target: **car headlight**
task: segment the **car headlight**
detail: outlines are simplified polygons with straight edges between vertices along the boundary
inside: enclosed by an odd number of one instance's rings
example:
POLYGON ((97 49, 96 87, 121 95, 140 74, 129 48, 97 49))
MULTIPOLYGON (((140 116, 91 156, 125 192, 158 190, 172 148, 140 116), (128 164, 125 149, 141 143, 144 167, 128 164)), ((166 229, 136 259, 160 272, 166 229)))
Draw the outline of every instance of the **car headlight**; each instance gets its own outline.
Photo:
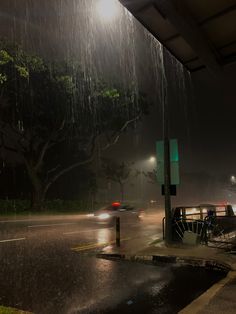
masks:
POLYGON ((85 215, 88 217, 94 217, 94 214, 92 213, 90 214, 85 215))
POLYGON ((106 213, 103 213, 99 215, 98 218, 101 219, 106 219, 110 218, 110 214, 106 213))

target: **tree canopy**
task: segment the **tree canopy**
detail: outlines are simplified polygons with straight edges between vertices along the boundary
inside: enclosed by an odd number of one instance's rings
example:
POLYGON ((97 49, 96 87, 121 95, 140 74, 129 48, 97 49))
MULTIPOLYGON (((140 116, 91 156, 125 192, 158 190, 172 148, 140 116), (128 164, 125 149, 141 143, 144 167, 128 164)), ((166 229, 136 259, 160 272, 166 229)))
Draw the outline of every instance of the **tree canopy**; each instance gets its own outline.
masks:
POLYGON ((91 77, 85 77, 80 68, 78 62, 67 61, 55 62, 48 62, 37 56, 27 53, 19 46, 10 44, 5 41, 0 41, 0 143, 2 159, 8 162, 9 153, 15 155, 15 161, 25 165, 32 187, 32 207, 41 207, 43 201, 49 188, 60 176, 76 167, 91 162, 96 150, 102 150, 117 142, 121 134, 139 120, 146 109, 146 104, 143 97, 139 103, 137 97, 132 91, 123 89, 106 84, 91 77))
POLYGON ((153 184, 157 184, 157 169, 155 168, 150 171, 143 172, 144 176, 147 178, 149 183, 153 184))
POLYGON ((121 201, 124 201, 124 188, 125 184, 128 180, 130 177, 133 170, 131 166, 132 166, 132 164, 124 161, 120 162, 110 159, 105 159, 104 157, 102 165, 102 170, 105 177, 108 181, 112 181, 118 184, 120 188, 121 197, 121 201))

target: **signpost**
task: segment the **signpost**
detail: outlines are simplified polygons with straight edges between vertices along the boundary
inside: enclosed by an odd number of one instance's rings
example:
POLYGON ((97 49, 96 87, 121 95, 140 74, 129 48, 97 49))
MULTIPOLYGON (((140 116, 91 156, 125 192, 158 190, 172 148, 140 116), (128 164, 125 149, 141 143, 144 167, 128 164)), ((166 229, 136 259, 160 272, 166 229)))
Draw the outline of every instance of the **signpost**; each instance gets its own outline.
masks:
MULTIPOLYGON (((179 185, 180 183, 179 170, 179 162, 178 147, 178 143, 176 139, 172 139, 169 141, 170 159, 170 176, 171 176, 170 180, 170 184, 173 185, 179 185)), ((157 163, 157 181, 160 185, 164 185, 165 183, 164 168, 164 141, 157 141, 156 144, 156 151, 157 159, 156 157, 157 163)))
MULTIPOLYGON (((164 135, 164 141, 157 141, 156 145, 157 163, 157 179, 158 183, 162 185, 162 194, 165 195, 165 224, 166 236, 165 234, 166 244, 171 243, 172 239, 172 226, 171 203, 171 195, 176 195, 176 185, 180 184, 179 173, 179 162, 178 147, 178 143, 176 139, 169 140, 168 135, 168 130, 165 130, 164 135)), ((164 126, 169 125, 166 120, 164 126)))

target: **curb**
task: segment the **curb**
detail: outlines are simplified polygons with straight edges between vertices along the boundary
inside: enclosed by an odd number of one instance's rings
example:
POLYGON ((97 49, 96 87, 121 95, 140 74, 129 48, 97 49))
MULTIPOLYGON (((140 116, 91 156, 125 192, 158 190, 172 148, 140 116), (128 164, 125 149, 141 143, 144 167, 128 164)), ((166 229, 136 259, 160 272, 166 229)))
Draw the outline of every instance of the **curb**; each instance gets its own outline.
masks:
POLYGON ((100 253, 96 255, 97 258, 101 258, 111 260, 124 260, 136 262, 140 262, 150 264, 164 263, 184 265, 199 267, 203 267, 228 272, 233 269, 230 265, 213 259, 208 259, 189 257, 181 257, 169 255, 131 255, 115 253, 114 254, 110 253, 100 253))
POLYGON ((196 299, 194 300, 188 305, 179 312, 179 314, 196 314, 200 312, 202 310, 207 307, 207 306, 220 290, 231 281, 235 279, 236 279, 236 271, 229 271, 226 277, 216 283, 207 290, 196 299))

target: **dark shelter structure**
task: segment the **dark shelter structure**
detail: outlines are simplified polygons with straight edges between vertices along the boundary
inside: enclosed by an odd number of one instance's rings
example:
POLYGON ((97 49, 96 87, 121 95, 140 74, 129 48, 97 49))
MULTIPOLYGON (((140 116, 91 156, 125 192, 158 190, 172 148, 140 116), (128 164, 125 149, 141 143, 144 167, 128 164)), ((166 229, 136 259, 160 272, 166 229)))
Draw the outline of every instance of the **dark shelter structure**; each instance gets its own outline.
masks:
POLYGON ((135 17, 191 72, 207 67, 217 72, 221 66, 235 61, 236 53, 236 33, 235 29, 236 11, 236 5, 235 0, 200 1, 196 0, 136 0, 120 0, 135 17))

